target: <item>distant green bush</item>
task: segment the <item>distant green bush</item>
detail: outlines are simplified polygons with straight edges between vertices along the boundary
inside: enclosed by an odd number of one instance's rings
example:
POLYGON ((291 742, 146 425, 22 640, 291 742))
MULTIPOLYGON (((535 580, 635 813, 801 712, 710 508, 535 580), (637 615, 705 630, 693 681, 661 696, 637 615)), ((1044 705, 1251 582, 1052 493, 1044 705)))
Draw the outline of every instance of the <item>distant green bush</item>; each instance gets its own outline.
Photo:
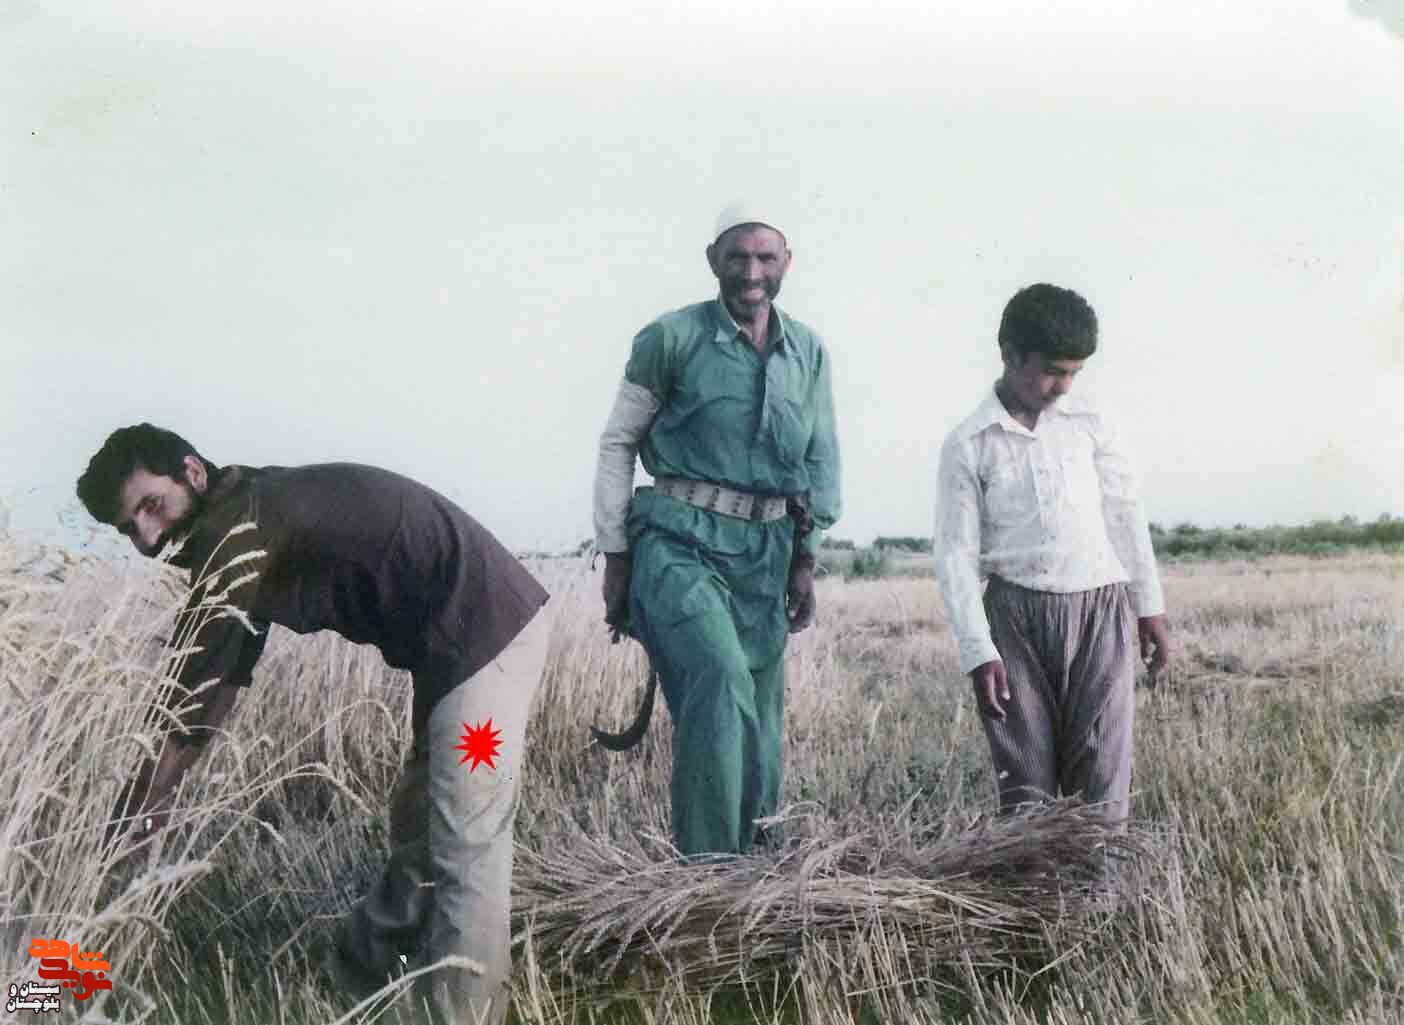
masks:
POLYGON ((1184 522, 1167 531, 1157 524, 1151 524, 1151 540, 1157 555, 1165 559, 1251 557, 1281 554, 1324 556, 1336 555, 1352 549, 1393 549, 1404 547, 1404 520, 1385 514, 1373 522, 1361 523, 1349 515, 1337 520, 1319 520, 1306 526, 1249 528, 1240 524, 1230 528, 1202 528, 1184 522))
POLYGON ((874 547, 878 549, 896 549, 921 554, 929 553, 932 549, 932 539, 927 537, 901 536, 880 536, 875 539, 874 547))
MULTIPOLYGON (((1320 520, 1306 526, 1273 526, 1254 528, 1240 524, 1224 528, 1208 528, 1185 522, 1168 529, 1154 522, 1149 525, 1154 551, 1162 560, 1249 559, 1273 555, 1334 556, 1355 550, 1404 551, 1404 519, 1385 514, 1372 522, 1361 523, 1349 515, 1338 520, 1320 520)), ((859 548, 849 539, 824 538, 819 555, 820 574, 850 579, 933 575, 931 538, 903 536, 878 536, 871 547, 859 548)))
POLYGON ((887 550, 877 547, 856 550, 849 561, 844 574, 848 579, 871 579, 884 577, 890 574, 891 566, 891 559, 887 550))

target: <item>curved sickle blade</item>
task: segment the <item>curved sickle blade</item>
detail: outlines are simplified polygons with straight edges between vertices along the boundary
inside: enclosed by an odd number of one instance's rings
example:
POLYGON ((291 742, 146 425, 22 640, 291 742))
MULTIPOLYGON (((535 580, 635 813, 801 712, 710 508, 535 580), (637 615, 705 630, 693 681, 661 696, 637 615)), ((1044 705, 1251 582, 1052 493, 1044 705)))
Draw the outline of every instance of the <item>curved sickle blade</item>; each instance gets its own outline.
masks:
POLYGON ((606 749, 617 752, 629 750, 641 741, 650 723, 658 680, 657 672, 651 666, 643 698, 633 722, 624 732, 617 734, 609 733, 594 726, 590 727, 593 740, 606 749))

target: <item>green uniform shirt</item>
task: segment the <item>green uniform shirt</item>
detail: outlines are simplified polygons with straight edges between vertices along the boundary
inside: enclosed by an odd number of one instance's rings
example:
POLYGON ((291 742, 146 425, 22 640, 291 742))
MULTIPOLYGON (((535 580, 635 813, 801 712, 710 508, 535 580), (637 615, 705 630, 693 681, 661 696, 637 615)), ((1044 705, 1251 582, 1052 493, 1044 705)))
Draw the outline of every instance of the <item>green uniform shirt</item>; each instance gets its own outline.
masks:
MULTIPOLYGON (((661 406, 640 446, 641 461, 650 475, 682 477, 764 495, 793 496, 807 493, 815 527, 806 547, 817 553, 821 533, 840 516, 839 458, 828 356, 817 333, 773 306, 766 351, 758 352, 719 299, 667 313, 644 328, 634 340, 624 378, 651 391, 661 406)), ((720 551, 738 550, 726 535, 745 530, 746 522, 719 515, 699 519, 698 510, 672 500, 646 502, 649 525, 687 535, 701 531, 715 536, 697 538, 720 551)))

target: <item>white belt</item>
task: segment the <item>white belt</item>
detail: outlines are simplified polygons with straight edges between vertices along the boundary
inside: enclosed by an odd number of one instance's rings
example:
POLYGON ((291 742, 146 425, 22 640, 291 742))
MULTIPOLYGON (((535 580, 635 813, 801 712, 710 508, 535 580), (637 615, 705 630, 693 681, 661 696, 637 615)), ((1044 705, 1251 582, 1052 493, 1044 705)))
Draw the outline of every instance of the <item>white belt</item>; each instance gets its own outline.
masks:
POLYGON ((786 499, 781 496, 765 496, 731 489, 711 483, 672 477, 659 477, 654 482, 654 490, 659 494, 682 501, 696 507, 744 520, 771 521, 783 518, 787 515, 786 499))

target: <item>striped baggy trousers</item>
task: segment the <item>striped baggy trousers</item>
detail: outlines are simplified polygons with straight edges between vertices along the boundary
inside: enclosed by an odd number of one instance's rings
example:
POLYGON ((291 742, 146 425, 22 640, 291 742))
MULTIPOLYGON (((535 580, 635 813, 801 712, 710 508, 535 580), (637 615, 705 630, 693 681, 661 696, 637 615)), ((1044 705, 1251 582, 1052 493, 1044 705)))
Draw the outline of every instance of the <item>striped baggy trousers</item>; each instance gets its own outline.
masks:
POLYGON ((1004 662, 1011 696, 1004 721, 982 718, 997 780, 1001 810, 1007 812, 1026 802, 1076 794, 1089 803, 1103 804, 1107 818, 1123 822, 1128 814, 1132 753, 1136 627, 1126 587, 1121 582, 1082 592, 1054 593, 1031 590, 992 576, 983 599, 994 645, 1004 662))

